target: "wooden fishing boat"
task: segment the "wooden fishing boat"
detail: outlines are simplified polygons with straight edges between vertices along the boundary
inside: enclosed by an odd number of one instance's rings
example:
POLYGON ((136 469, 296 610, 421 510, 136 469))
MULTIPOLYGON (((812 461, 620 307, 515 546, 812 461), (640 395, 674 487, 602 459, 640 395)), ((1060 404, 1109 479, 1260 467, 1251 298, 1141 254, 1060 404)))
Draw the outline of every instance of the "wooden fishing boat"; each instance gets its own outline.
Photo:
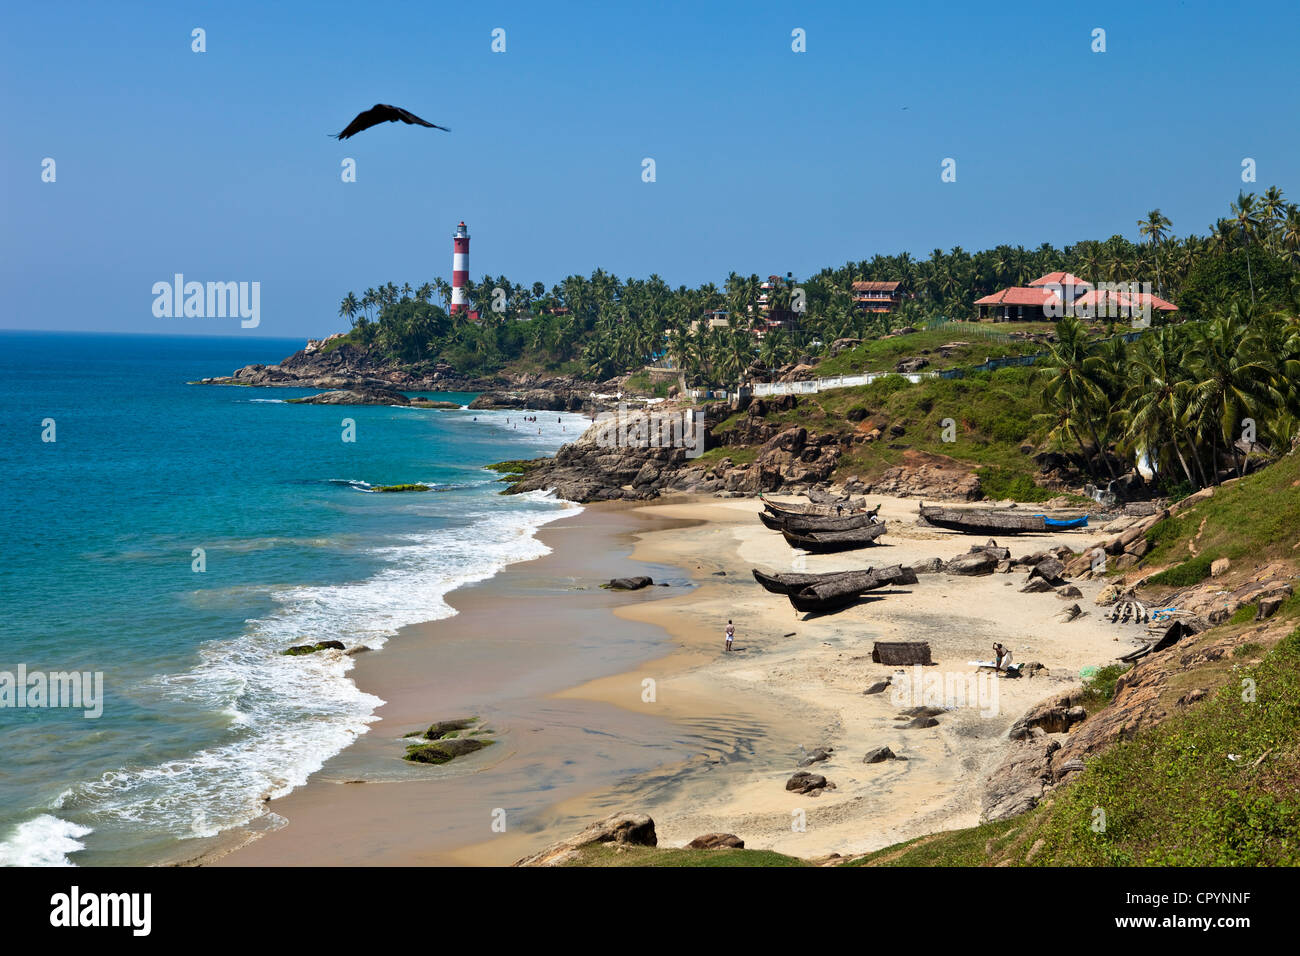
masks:
POLYGON ((841 509, 837 512, 836 507, 806 503, 789 503, 775 502, 764 498, 763 503, 767 512, 776 516, 831 516, 844 514, 848 509, 841 509))
POLYGON ((760 519, 765 526, 773 530, 789 530, 798 533, 804 533, 816 531, 839 531, 863 528, 877 521, 876 509, 842 516, 820 515, 776 515, 764 513, 759 514, 760 519))
POLYGON ((784 528, 782 533, 788 543, 793 547, 816 553, 829 553, 860 548, 875 544, 877 539, 885 532, 886 526, 885 522, 875 522, 863 528, 843 531, 813 531, 805 533, 796 533, 784 528))
POLYGON ((836 610, 849 605, 864 593, 888 586, 902 584, 916 584, 918 580, 915 571, 898 565, 854 573, 805 587, 788 595, 792 605, 798 611, 819 613, 836 610))
POLYGON ((914 571, 899 565, 838 575, 832 580, 819 582, 788 593, 789 600, 796 611, 822 613, 840 609, 854 603, 862 594, 887 586, 898 584, 916 584, 918 579, 914 571))
POLYGON ((1045 516, 1018 509, 973 509, 930 507, 921 504, 920 516, 927 523, 933 526, 970 534, 993 535, 1004 535, 1046 531, 1045 516))
POLYGON ((788 594, 806 587, 827 582, 848 575, 854 575, 863 573, 857 570, 823 573, 782 573, 768 574, 753 568, 752 572, 755 580, 769 592, 780 594, 788 594))

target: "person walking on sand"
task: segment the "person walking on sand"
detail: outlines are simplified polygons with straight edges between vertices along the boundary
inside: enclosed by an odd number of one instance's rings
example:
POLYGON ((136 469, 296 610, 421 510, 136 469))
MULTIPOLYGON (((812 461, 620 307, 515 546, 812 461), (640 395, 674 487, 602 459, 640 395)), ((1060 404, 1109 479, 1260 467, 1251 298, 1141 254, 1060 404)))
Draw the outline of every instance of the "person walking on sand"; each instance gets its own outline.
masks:
POLYGON ((734 623, 729 619, 725 629, 725 652, 731 652, 735 633, 734 623))

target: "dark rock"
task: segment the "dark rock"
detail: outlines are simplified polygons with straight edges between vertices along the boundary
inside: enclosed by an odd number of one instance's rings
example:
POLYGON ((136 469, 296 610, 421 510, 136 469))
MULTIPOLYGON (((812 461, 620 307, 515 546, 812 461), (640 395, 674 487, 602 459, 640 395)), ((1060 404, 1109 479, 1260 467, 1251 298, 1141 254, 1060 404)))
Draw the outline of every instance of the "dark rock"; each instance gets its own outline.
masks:
POLYGON ((988 552, 979 551, 956 557, 944 564, 944 571, 950 574, 971 576, 989 574, 994 573, 999 560, 988 552))
POLYGON ((887 745, 870 751, 863 758, 864 763, 871 764, 897 759, 896 755, 892 751, 887 745))
POLYGON ((905 724, 901 725, 900 729, 923 729, 938 726, 940 722, 933 717, 924 716, 922 717, 917 717, 905 724))
POLYGON ((452 732, 457 732, 470 729, 478 722, 477 718, 469 717, 436 722, 425 731, 423 735, 426 739, 437 740, 452 732))
POLYGON ((609 583, 604 586, 608 589, 619 590, 637 590, 653 585, 653 579, 647 576, 635 576, 633 577, 627 577, 611 579, 609 583))
POLYGON ((784 787, 788 791, 805 794, 826 788, 829 784, 824 776, 806 771, 798 771, 791 776, 784 787))
POLYGON ((490 745, 493 741, 474 737, 455 737, 457 738, 442 739, 429 743, 408 746, 404 759, 413 762, 432 764, 442 764, 458 757, 473 753, 490 745))
POLYGON ((864 691, 864 695, 872 695, 881 693, 891 686, 891 679, 885 679, 874 683, 864 691))

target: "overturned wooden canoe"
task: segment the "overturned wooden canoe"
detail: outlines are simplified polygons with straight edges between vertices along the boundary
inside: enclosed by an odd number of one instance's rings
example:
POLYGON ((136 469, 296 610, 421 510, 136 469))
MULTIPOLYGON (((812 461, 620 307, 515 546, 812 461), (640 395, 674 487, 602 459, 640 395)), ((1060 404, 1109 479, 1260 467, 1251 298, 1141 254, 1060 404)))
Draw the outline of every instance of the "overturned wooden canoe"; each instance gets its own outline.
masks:
POLYGON ((780 594, 788 594, 809 586, 828 582, 843 576, 861 574, 857 570, 823 573, 780 573, 768 574, 753 568, 752 573, 756 581, 769 592, 780 594))
POLYGON ((835 579, 809 585, 799 590, 787 593, 791 603, 798 612, 826 612, 840 609, 851 604, 865 593, 886 586, 898 584, 915 584, 918 580, 914 571, 898 565, 883 568, 839 575, 835 579))
POLYGON ((860 548, 875 544, 877 539, 886 531, 885 522, 876 522, 859 529, 840 531, 817 531, 798 533, 783 528, 782 534, 792 547, 815 553, 829 553, 860 548))

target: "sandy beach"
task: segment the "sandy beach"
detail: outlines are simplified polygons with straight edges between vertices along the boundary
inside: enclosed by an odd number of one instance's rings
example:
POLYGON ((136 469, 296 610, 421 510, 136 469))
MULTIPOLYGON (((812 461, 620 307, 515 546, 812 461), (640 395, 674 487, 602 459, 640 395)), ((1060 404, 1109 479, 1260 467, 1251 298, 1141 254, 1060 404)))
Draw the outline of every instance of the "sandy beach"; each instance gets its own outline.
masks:
MULTIPOLYGON (((748 845, 808 857, 868 851, 919 835, 978 823, 982 779, 1000 761, 1010 724, 1035 703, 1076 680, 1080 667, 1105 664, 1127 649, 1092 604, 1100 583, 1078 582, 1087 616, 1062 624, 1063 602, 1053 594, 1021 594, 1025 571, 971 578, 930 573, 835 614, 807 617, 756 585, 750 569, 825 571, 956 556, 977 539, 915 525, 916 501, 882 498, 889 531, 879 547, 835 555, 801 555, 756 520, 759 501, 707 497, 634 506, 598 504, 540 531, 552 552, 450 596, 457 616, 406 630, 380 653, 362 655, 352 675, 360 687, 386 700, 372 729, 297 791, 268 805, 269 817, 230 842, 246 844, 202 861, 238 865, 505 865, 619 809, 652 814, 662 845, 680 845, 707 831, 736 832, 748 845), (436 720, 477 713, 499 734, 499 744, 440 768, 402 762, 402 735, 436 720), (900 670, 871 662, 874 640, 926 640, 936 663, 925 669, 931 698, 862 693, 871 684, 900 670), (1042 662, 1047 673, 1013 680, 979 672, 967 662, 990 657, 995 639, 1013 648, 1017 660, 1042 662), (791 795, 783 787, 805 750, 835 748, 830 759, 808 768, 837 785, 816 797, 791 795), (894 716, 905 706, 933 702, 932 674, 948 681, 948 710, 933 728, 902 730, 894 716), (672 585, 621 594, 594 587, 611 576, 640 573, 672 585), (905 759, 864 765, 863 753, 883 745, 905 759), (737 624, 735 651, 724 654, 722 632, 728 618, 737 624)), ((1062 543, 1080 547, 1086 533, 1007 537, 1013 556, 1062 543)))

